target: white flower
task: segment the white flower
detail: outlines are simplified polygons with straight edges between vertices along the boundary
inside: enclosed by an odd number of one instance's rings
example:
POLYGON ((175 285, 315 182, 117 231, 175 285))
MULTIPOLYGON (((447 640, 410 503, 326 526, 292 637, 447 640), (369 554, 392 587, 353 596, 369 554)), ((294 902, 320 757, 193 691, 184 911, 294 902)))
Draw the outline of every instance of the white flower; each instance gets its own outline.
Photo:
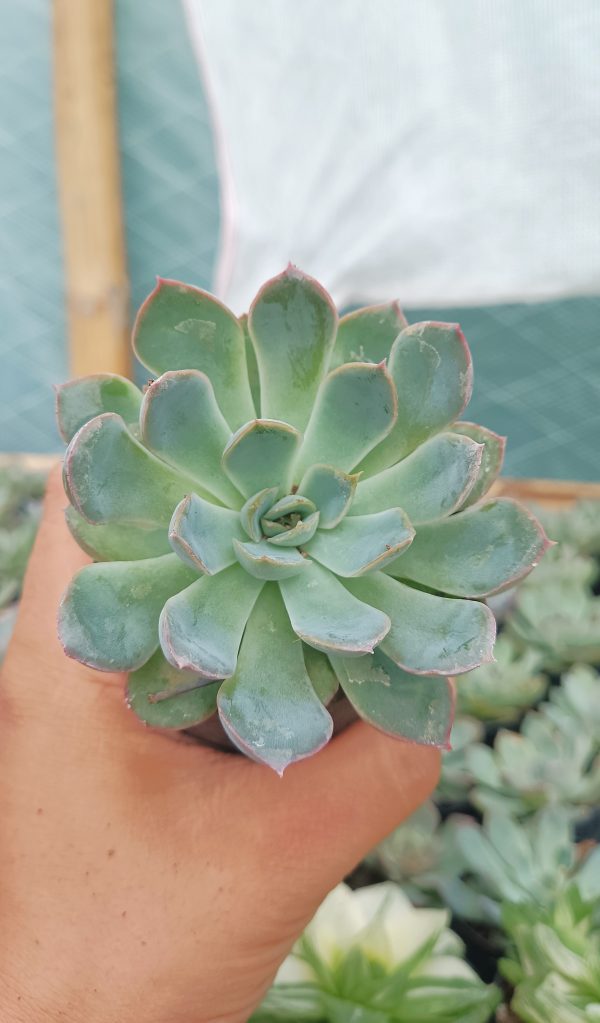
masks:
MULTIPOLYGON (((449 916, 446 910, 416 909, 399 887, 390 881, 354 891, 343 883, 329 893, 305 931, 303 937, 279 971, 276 983, 292 983, 315 980, 314 972, 303 957, 303 944, 309 945, 312 952, 325 967, 332 968, 344 958, 351 948, 358 948, 369 959, 377 961, 391 971, 409 961, 427 947, 433 955, 437 951, 444 976, 448 976, 448 962, 454 959, 444 953, 460 951, 459 939, 447 941, 449 916)), ((465 976, 462 962, 458 960, 457 975, 465 976)))

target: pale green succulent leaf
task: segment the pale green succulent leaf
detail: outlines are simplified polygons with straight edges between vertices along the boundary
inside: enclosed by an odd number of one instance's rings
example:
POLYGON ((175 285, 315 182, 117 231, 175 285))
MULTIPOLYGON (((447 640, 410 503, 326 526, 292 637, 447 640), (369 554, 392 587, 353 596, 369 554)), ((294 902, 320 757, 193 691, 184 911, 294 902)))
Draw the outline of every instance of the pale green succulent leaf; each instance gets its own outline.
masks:
POLYGON ((388 734, 422 744, 443 747, 447 745, 452 721, 454 702, 453 688, 445 677, 420 677, 404 672, 380 651, 376 650, 374 654, 358 658, 349 658, 331 655, 331 662, 344 692, 361 718, 388 734))
POLYGON ((266 514, 267 519, 275 520, 295 513, 309 515, 317 511, 315 503, 300 493, 290 494, 275 502, 266 514))
POLYGON ((205 374, 195 370, 178 370, 166 372, 150 385, 145 393, 140 413, 140 438, 143 444, 164 460, 198 481, 200 486, 229 507, 240 508, 243 498, 222 471, 221 455, 231 436, 231 431, 217 403, 211 382, 205 374))
POLYGON ((65 486, 72 504, 89 521, 99 523, 117 522, 147 526, 168 525, 175 507, 186 494, 200 489, 197 483, 164 463, 135 440, 120 417, 110 412, 94 418, 78 431, 66 452, 64 467, 65 486))
POLYGON ((281 775, 290 764, 311 755, 323 747, 332 736, 333 722, 313 688, 305 666, 301 645, 292 629, 277 586, 265 585, 250 616, 241 644, 235 673, 221 685, 218 695, 219 716, 226 732, 236 746, 253 759, 270 767, 281 775))
POLYGON ((398 303, 394 302, 360 308, 342 317, 339 323, 336 340, 330 364, 330 370, 344 363, 355 361, 379 363, 389 357, 393 343, 398 335, 407 325, 406 319, 398 303))
POLYGON ((286 531, 286 526, 283 522, 279 521, 274 522, 266 517, 262 517, 260 524, 261 532, 261 537, 273 538, 286 531))
POLYGON ((258 367, 255 350, 250 335, 248 325, 248 314, 242 314, 238 319, 244 333, 246 357, 247 371, 250 388, 254 407, 257 413, 260 413, 261 404, 260 393, 260 383, 258 367))
POLYGON ((249 538, 257 543, 262 537, 261 520, 264 514, 270 509, 277 497, 280 487, 268 487, 251 496, 245 503, 240 512, 240 521, 244 530, 249 538))
POLYGON ((59 636, 66 653, 92 667, 107 671, 124 671, 139 668, 152 656, 159 644, 158 621, 165 601, 189 585, 195 576, 173 553, 161 557, 129 562, 98 563, 84 567, 75 575, 62 599, 59 612, 59 636))
POLYGON ((331 465, 323 464, 314 464, 307 469, 298 487, 299 492, 313 501, 320 512, 319 529, 334 529, 347 513, 353 501, 358 481, 358 475, 347 474, 331 465))
POLYGON ((283 273, 267 282, 258 293, 249 311, 248 326, 255 350, 259 373, 261 401, 260 416, 288 421, 299 430, 303 430, 310 416, 314 400, 323 375, 327 368, 337 329, 337 313, 331 298, 318 282, 290 265, 283 273))
POLYGON ((372 651, 387 633, 390 626, 389 618, 381 612, 361 602, 352 595, 333 574, 312 561, 305 572, 279 583, 294 632, 309 645, 326 653, 337 652, 348 655, 360 655, 372 651))
POLYGON ((392 508, 370 515, 347 517, 332 531, 324 532, 319 531, 306 546, 307 553, 338 576, 347 577, 359 576, 376 571, 399 557, 412 542, 415 532, 408 518, 400 508, 392 508))
POLYGON ((199 370, 207 375, 211 381, 220 409, 233 431, 256 415, 248 380, 244 332, 238 320, 229 309, 211 295, 200 289, 174 281, 159 279, 156 287, 140 308, 134 325, 133 336, 134 351, 139 359, 152 373, 158 375, 170 370, 199 370))
POLYGON ((127 561, 157 557, 171 552, 166 526, 154 528, 115 522, 93 524, 84 519, 72 506, 68 506, 65 512, 65 519, 70 532, 80 547, 96 561, 127 561))
POLYGON ((177 668, 195 671, 208 679, 218 679, 230 676, 234 673, 240 641, 249 616, 263 584, 237 564, 213 576, 202 576, 176 596, 167 601, 160 617, 159 629, 161 646, 166 659, 177 668))
POLYGON ((317 511, 301 520, 292 528, 277 533, 270 538, 270 544, 278 546, 289 547, 308 544, 315 534, 319 523, 320 513, 317 511))
POLYGON ((142 393, 130 380, 115 374, 101 373, 69 381, 56 388, 56 412, 58 427, 62 438, 68 443, 79 429, 90 420, 103 413, 110 412, 118 414, 128 424, 137 424, 142 400, 142 393))
POLYGON ((302 646, 305 666, 312 685, 322 703, 326 706, 331 702, 339 687, 338 679, 327 656, 323 653, 308 645, 303 643, 302 646))
POLYGON ((310 562, 294 547, 288 548, 275 547, 269 541, 249 542, 242 542, 235 540, 233 546, 235 556, 242 567, 255 578, 262 580, 279 580, 289 578, 305 571, 310 562))
POLYGON ((477 502, 483 498, 499 475, 503 465, 506 443, 506 438, 482 426, 469 422, 457 422, 452 425, 452 432, 470 438, 475 442, 483 445, 482 457, 475 483, 463 503, 462 507, 467 507, 477 502))
POLYGON ((442 433, 432 438, 401 461, 378 474, 359 482, 350 515, 364 514, 400 505, 415 525, 450 515, 462 506, 477 480, 484 447, 467 438, 451 433, 442 433))
POLYGON ((406 585, 382 573, 375 573, 360 579, 350 580, 345 584, 355 596, 387 614, 391 621, 391 628, 381 645, 383 652, 400 667, 411 673, 425 674, 454 675, 469 671, 483 662, 492 660, 496 628, 494 616, 484 604, 475 601, 442 597, 406 585))
POLYGON ((303 473, 314 463, 330 463, 345 472, 350 472, 392 429, 397 413, 396 391, 392 380, 384 364, 349 363, 335 369, 326 377, 316 398, 294 473, 298 482, 303 473))
POLYGON ((519 503, 507 498, 487 500, 449 518, 426 524, 420 527, 413 542, 401 558, 386 571, 399 578, 407 579, 448 594, 466 597, 483 597, 514 584, 530 572, 548 547, 548 541, 542 528, 533 515, 519 503))
POLYGON ((472 388, 472 361, 464 336, 458 325, 432 322, 422 322, 405 327, 394 343, 388 363, 388 368, 396 387, 398 396, 398 414, 395 425, 387 438, 358 467, 369 475, 373 475, 404 457, 431 436, 445 429, 459 417, 470 399, 472 388))
POLYGON ((196 493, 185 497, 177 506, 173 514, 169 528, 168 537, 171 547, 180 559, 198 572, 213 575, 234 564, 236 560, 233 544, 235 540, 244 540, 245 536, 238 512, 215 505, 201 498, 196 493))
POLYGON ((268 487, 278 486, 285 490, 289 488, 292 466, 301 441, 301 436, 296 429, 285 422, 267 419, 262 419, 249 422, 239 429, 229 441, 222 454, 222 466, 228 477, 242 494, 247 498, 268 487))
POLYGON ((128 678, 126 699, 128 705, 143 722, 154 727, 177 729, 186 729, 205 721, 216 712, 218 684, 210 682, 193 672, 179 670, 169 664, 159 648, 145 665, 130 674, 128 678))
POLYGON ((324 1023, 325 1018, 324 1013, 323 996, 318 986, 314 984, 301 982, 297 983, 289 983, 273 986, 267 993, 264 1000, 259 1008, 250 1019, 250 1023, 324 1023))

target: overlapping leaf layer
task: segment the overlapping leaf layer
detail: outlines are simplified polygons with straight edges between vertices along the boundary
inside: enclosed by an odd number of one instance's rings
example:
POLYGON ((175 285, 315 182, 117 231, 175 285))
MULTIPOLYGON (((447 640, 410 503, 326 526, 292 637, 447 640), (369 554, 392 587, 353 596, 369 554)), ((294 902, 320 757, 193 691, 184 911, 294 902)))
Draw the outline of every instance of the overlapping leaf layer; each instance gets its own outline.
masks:
POLYGON ((340 686, 360 717, 394 736, 432 745, 446 744, 453 710, 452 676, 491 660, 496 624, 483 599, 522 578, 538 560, 548 543, 538 522, 515 501, 485 498, 501 466, 504 441, 487 429, 459 420, 472 392, 472 364, 465 340, 457 325, 428 322, 407 326, 396 304, 359 310, 339 320, 331 298, 316 281, 291 267, 263 286, 246 317, 239 319, 207 292, 162 279, 139 311, 134 331, 134 352, 155 377, 143 393, 125 379, 106 374, 69 382, 57 392, 59 426, 68 446, 64 467, 68 527, 95 562, 77 574, 63 599, 58 626, 67 654, 104 671, 130 671, 127 700, 143 721, 166 728, 190 728, 217 713, 227 735, 241 751, 279 771, 322 748, 333 732, 328 706, 340 686))

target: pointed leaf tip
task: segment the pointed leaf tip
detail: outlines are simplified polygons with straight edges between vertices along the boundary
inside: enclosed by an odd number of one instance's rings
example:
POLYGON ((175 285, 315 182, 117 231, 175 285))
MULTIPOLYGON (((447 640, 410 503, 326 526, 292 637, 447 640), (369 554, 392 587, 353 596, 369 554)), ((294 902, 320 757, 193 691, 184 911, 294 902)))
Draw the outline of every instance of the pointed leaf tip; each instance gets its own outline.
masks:
POLYGON ((277 587, 267 583, 256 603, 242 640, 235 674, 220 687, 218 698, 219 715, 226 732, 238 748, 253 759, 268 766, 281 776, 291 764, 315 753, 329 741, 333 730, 332 719, 314 690, 306 670, 301 646, 292 630, 277 587))
POLYGON ((522 505, 510 498, 497 498, 486 500, 448 518, 424 524, 401 559, 385 570, 388 574, 413 581, 444 593, 459 597, 482 598, 513 585, 533 569, 550 544, 541 525, 532 513, 522 505))

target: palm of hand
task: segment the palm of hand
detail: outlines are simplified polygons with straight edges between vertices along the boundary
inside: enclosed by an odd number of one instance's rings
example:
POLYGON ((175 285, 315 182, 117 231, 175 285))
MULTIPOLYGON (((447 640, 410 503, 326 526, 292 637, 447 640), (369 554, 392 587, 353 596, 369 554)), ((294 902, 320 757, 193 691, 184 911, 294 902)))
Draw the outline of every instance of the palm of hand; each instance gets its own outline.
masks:
POLYGON ((0 850, 3 864, 2 933, 0 940, 0 1000, 9 1010, 8 1020, 61 1019, 127 1023, 142 1016, 149 1023, 243 1023, 260 1001, 280 963, 328 890, 377 842, 424 799, 435 784, 439 760, 437 752, 400 743, 357 723, 315 757, 292 767, 282 779, 243 758, 204 749, 182 736, 146 730, 125 708, 122 676, 98 673, 66 659, 56 639, 55 618, 59 596, 74 571, 87 561, 70 537, 63 522, 60 482, 51 478, 46 512, 29 570, 17 631, 6 659, 0 691, 0 776, 2 815, 0 850))

